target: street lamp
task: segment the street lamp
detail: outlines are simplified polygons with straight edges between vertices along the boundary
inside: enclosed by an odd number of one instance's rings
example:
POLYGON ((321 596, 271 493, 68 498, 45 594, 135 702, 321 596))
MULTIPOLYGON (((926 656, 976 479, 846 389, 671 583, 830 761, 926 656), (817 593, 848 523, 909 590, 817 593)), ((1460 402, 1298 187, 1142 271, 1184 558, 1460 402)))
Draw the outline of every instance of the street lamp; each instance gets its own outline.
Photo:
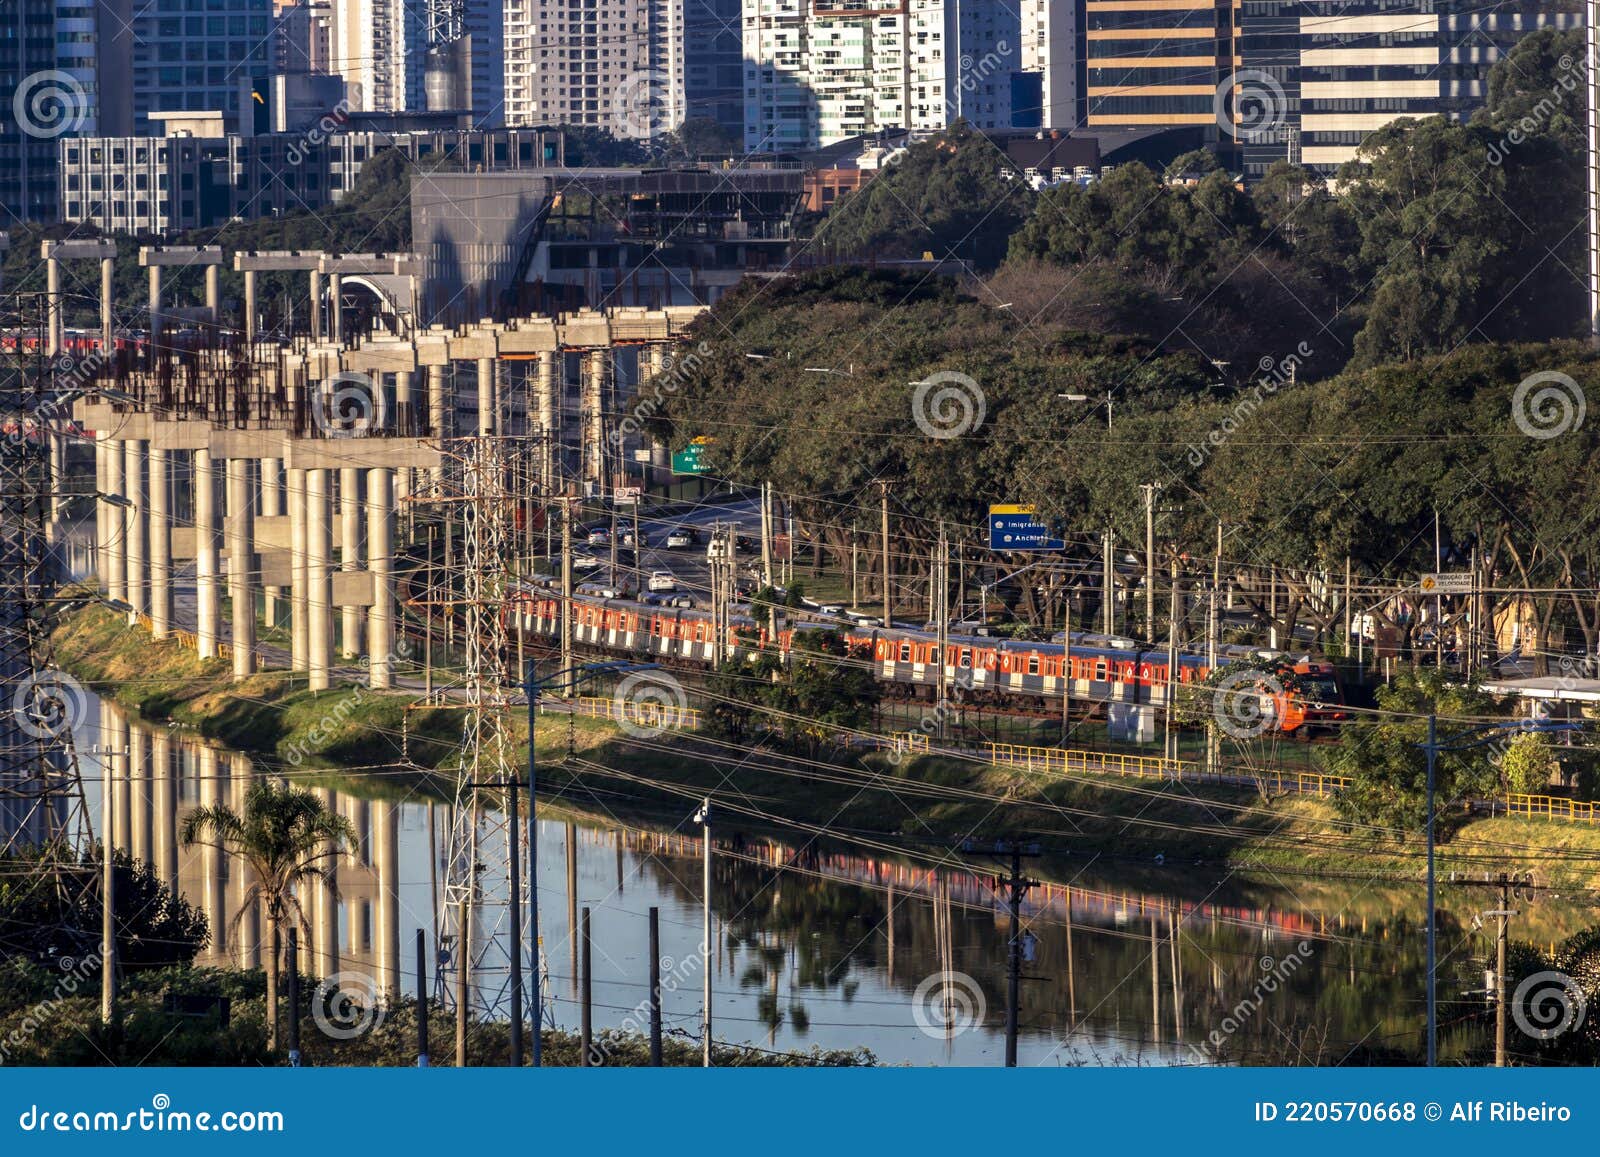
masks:
MULTIPOLYGON (((544 689, 557 685, 569 690, 602 676, 660 669, 660 664, 642 664, 619 661, 580 665, 537 679, 535 662, 531 658, 525 666, 523 688, 527 699, 529 824, 529 907, 532 984, 531 993, 532 1067, 542 1067, 542 982, 539 962, 538 899, 537 895, 536 734, 537 705, 544 689)), ((508 819, 511 830, 509 865, 511 900, 511 978, 513 1013, 513 1060, 520 1068, 521 943, 519 862, 515 835, 518 785, 513 777, 508 783, 508 819)))

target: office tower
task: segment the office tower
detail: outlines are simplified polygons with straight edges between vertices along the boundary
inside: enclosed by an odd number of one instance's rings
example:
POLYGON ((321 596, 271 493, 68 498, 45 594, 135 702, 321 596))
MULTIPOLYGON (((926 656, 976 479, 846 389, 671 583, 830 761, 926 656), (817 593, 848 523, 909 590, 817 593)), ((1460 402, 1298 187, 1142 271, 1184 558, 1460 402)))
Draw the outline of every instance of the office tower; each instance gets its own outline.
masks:
MULTIPOLYGON (((1072 129, 1080 123, 1081 26, 1078 0, 1021 0, 1021 70, 1040 76, 1041 97, 1038 125, 1049 128, 1072 129)), ((1014 111, 1015 124, 1022 128, 1024 109, 1019 106, 1014 111)))
POLYGON ((1523 35, 1540 28, 1574 28, 1582 25, 1580 12, 1553 12, 1535 0, 1487 8, 1461 0, 1415 0, 1402 4, 1377 0, 1244 0, 1241 30, 1242 66, 1236 87, 1262 113, 1237 132, 1246 177, 1257 178, 1278 160, 1290 160, 1330 176, 1355 154, 1368 135, 1397 118, 1442 115, 1465 119, 1485 103, 1488 71, 1523 35))
POLYGON ((133 30, 131 92, 119 92, 105 81, 112 54, 101 50, 102 91, 106 107, 126 99, 132 111, 132 135, 144 135, 157 131, 149 114, 157 112, 217 110, 247 123, 255 117, 250 95, 253 84, 264 84, 273 67, 272 0, 116 0, 129 8, 133 30))
POLYGON ((1085 0, 1084 13, 1086 124, 1092 128, 1217 126, 1217 93, 1230 82, 1237 64, 1234 32, 1239 0, 1085 0))

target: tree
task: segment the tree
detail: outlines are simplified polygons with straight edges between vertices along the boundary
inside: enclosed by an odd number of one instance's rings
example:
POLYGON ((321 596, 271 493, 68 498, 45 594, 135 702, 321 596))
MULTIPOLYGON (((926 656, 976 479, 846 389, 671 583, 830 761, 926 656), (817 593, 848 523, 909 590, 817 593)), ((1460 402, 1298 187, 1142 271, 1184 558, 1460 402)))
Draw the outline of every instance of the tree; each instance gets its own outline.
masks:
POLYGON ((838 200, 819 228, 817 238, 836 250, 854 255, 915 258, 927 250, 937 258, 967 258, 980 268, 993 268, 1004 255, 1008 239, 1032 207, 1033 193, 1008 157, 987 137, 960 123, 945 132, 912 146, 904 156, 862 188, 838 200))
POLYGON ((1507 747, 1500 766, 1502 785, 1507 792, 1515 794, 1539 794, 1548 792, 1549 786, 1559 769, 1559 763, 1546 736, 1536 732, 1524 732, 1516 736, 1507 747))
POLYGON ((236 928, 251 905, 265 903, 270 930, 270 949, 266 963, 269 1047, 276 1047, 278 976, 283 926, 290 919, 309 933, 309 924, 296 889, 301 886, 324 886, 338 899, 337 879, 325 864, 347 850, 357 837, 351 821, 329 810, 317 796, 301 788, 260 780, 248 790, 242 815, 223 804, 198 808, 185 817, 180 833, 184 847, 205 844, 243 861, 254 877, 231 924, 236 928))
MULTIPOLYGON (((1498 708, 1495 699, 1473 688, 1450 682, 1438 669, 1399 673, 1390 686, 1377 690, 1379 720, 1373 724, 1352 729, 1328 762, 1333 773, 1350 777, 1351 785, 1337 797, 1339 809, 1348 819, 1418 831, 1425 827, 1427 816, 1427 715, 1443 717, 1438 736, 1440 743, 1448 741, 1452 718, 1481 717, 1498 708)), ((1435 808, 1440 815, 1463 801, 1491 794, 1499 784, 1488 746, 1437 751, 1435 766, 1435 808)))
MULTIPOLYGON (((81 960, 98 953, 101 935, 101 869, 98 848, 77 856, 53 848, 24 859, 8 860, 0 877, 0 942, 9 954, 38 961, 57 961, 70 957, 81 960)), ((191 963, 211 935, 204 915, 157 875, 148 863, 134 861, 128 853, 119 851, 113 855, 115 909, 114 920, 117 964, 123 970, 139 970, 191 963)))

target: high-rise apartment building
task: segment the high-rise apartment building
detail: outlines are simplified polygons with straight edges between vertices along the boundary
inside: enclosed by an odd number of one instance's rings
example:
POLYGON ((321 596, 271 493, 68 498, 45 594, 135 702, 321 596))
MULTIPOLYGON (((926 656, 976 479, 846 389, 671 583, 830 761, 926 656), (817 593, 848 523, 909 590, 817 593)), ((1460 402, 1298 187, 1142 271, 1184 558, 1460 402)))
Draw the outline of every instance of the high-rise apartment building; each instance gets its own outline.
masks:
POLYGON ((98 16, 94 0, 12 0, 0 6, 0 229, 5 221, 55 221, 58 183, 55 154, 58 138, 96 130, 100 109, 99 79, 95 65, 98 16))
POLYGON ((738 138, 742 137, 744 110, 743 85, 744 79, 741 0, 683 0, 683 63, 684 113, 686 118, 713 121, 738 138))
POLYGON ((1278 160, 1290 160, 1329 175, 1354 156, 1368 135, 1399 117, 1450 116, 1465 119, 1485 103, 1488 71, 1523 35, 1540 28, 1576 28, 1583 20, 1575 4, 1562 13, 1552 3, 1533 0, 1489 7, 1463 0, 1244 0, 1241 39, 1243 65, 1238 84, 1264 112, 1257 123, 1241 126, 1240 143, 1246 177, 1257 178, 1278 160))
MULTIPOLYGON (((1020 7, 1021 31, 1020 67, 1024 72, 1035 74, 1040 78, 1041 98, 1037 124, 1047 128, 1070 129, 1078 126, 1083 115, 1080 106, 1082 91, 1082 26, 1079 16, 1080 0, 1022 0, 1020 7)), ((1021 115, 1028 110, 1013 109, 1014 122, 1020 127, 1026 123, 1021 115)))
POLYGON ((334 32, 334 7, 328 0, 281 0, 275 6, 273 72, 280 74, 325 74, 331 72, 334 32))
POLYGON ((620 137, 649 138, 673 130, 685 117, 685 0, 505 0, 505 118, 509 125, 583 125, 603 128, 620 137))
POLYGON ((1017 9, 1006 5, 936 0, 826 0, 747 0, 743 13, 745 72, 745 145, 750 151, 783 151, 809 148, 892 127, 935 131, 960 118, 981 129, 1009 129, 1013 126, 1012 89, 1014 76, 1021 71, 1022 26, 1017 9))

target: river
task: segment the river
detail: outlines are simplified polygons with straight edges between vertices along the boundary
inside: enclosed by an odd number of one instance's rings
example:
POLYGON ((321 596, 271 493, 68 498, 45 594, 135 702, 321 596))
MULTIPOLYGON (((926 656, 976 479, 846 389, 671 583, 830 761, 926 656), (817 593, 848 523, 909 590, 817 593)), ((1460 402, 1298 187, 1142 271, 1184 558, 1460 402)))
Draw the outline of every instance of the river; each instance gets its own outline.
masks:
MULTIPOLYGON (((1245 881, 1215 867, 1119 865, 1069 861, 1039 872, 1058 882, 1033 888, 1023 908, 1028 944, 1021 983, 1019 1061, 1023 1065, 1158 1065, 1210 1062, 1338 1061, 1357 1046, 1414 1052, 1420 1043, 1423 989, 1420 889, 1359 882, 1245 881)), ((728 832, 714 842, 712 1004, 717 1039, 777 1050, 868 1048, 883 1063, 920 1065, 995 1065, 1004 1057, 1007 938, 1003 891, 995 873, 728 832)), ((578 935, 583 909, 591 912, 595 1027, 645 1026, 648 910, 659 908, 666 1031, 696 1035, 701 1005, 701 844, 687 814, 676 832, 611 821, 541 818, 536 830, 546 1022, 570 1030, 579 1025, 578 935)), ((200 963, 258 965, 261 919, 253 913, 236 928, 244 874, 213 850, 179 847, 176 825, 201 803, 238 803, 257 769, 247 757, 135 719, 92 695, 78 738, 91 815, 101 825, 100 783, 107 767, 126 785, 112 823, 116 843, 155 867, 208 915, 214 936, 200 963)), ((406 994, 415 993, 414 939, 419 928, 433 945, 450 808, 423 800, 335 790, 314 772, 299 778, 353 822, 360 841, 337 866, 340 899, 307 898, 312 934, 306 970, 406 994)), ((1473 897, 1445 895, 1440 975, 1480 989, 1487 934, 1473 927, 1473 897)), ((1583 927, 1586 914, 1551 901, 1541 904, 1529 932, 1548 942, 1583 927)), ((478 916, 503 944, 503 906, 478 916)), ((481 1001, 494 1005, 504 979, 486 976, 481 1001)), ((1481 996, 1454 1011, 1482 1013, 1481 996)))

